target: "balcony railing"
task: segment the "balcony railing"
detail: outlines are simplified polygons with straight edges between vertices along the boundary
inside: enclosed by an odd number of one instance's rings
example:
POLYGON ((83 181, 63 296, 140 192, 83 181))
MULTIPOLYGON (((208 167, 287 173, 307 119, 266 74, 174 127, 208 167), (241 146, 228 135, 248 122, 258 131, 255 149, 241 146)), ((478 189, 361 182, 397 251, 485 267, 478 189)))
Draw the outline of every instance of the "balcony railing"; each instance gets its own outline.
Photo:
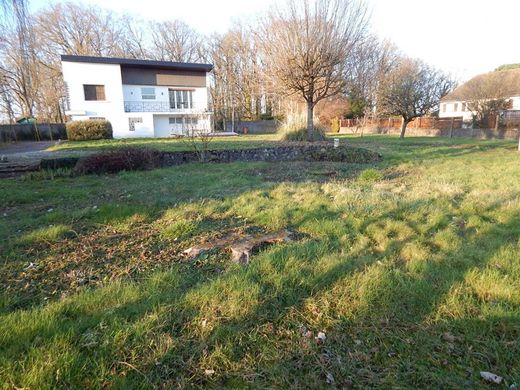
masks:
POLYGON ((210 111, 207 107, 207 105, 201 102, 202 103, 193 102, 190 108, 189 106, 179 108, 177 107, 171 107, 170 102, 160 101, 124 101, 124 108, 125 112, 159 112, 182 113, 201 113, 210 111))

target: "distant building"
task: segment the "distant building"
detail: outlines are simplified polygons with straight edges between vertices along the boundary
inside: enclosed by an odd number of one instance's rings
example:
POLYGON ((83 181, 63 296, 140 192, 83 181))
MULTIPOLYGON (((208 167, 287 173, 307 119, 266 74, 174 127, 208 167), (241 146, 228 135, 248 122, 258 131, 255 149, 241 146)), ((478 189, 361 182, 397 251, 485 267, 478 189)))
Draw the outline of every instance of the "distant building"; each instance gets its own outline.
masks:
POLYGON ((186 134, 187 131, 210 132, 212 128, 212 113, 209 109, 208 98, 208 74, 214 66, 207 64, 181 63, 172 62, 115 58, 61 55, 63 76, 67 92, 68 109, 66 113, 72 120, 105 119, 111 122, 114 138, 155 137, 166 137, 186 134))
POLYGON ((489 100, 501 98, 512 101, 510 110, 520 110, 520 68, 506 70, 496 71, 487 73, 476 76, 458 87, 453 91, 441 99, 439 117, 443 118, 448 117, 463 117, 464 122, 471 122, 473 118, 473 114, 468 107, 468 103, 476 99, 483 100, 489 100))

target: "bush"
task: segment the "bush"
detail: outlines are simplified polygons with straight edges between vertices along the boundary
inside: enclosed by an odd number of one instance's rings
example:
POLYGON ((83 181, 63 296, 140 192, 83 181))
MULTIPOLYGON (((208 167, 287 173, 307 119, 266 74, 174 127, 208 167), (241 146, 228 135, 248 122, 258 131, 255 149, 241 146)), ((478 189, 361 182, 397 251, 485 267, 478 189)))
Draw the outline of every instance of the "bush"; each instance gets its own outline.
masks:
POLYGON ((331 120, 330 128, 332 133, 339 133, 340 129, 340 120, 336 117, 331 120))
POLYGON ((66 124, 66 130, 68 139, 74 141, 87 140, 110 139, 113 137, 111 122, 104 120, 84 120, 82 121, 71 121, 66 124))
MULTIPOLYGON (((284 133, 282 139, 286 141, 308 141, 307 134, 307 128, 301 128, 294 131, 291 131, 284 133)), ((325 133, 323 129, 319 127, 315 127, 311 139, 313 141, 322 141, 326 139, 325 133)))
POLYGON ((162 165, 162 153, 156 150, 141 148, 123 148, 115 150, 85 157, 79 160, 75 168, 75 173, 80 174, 94 174, 115 173, 123 171, 129 171, 153 169, 162 165))
MULTIPOLYGON (((278 131, 281 135, 281 139, 287 141, 307 141, 307 117, 305 113, 297 113, 289 113, 279 127, 278 131)), ((312 135, 312 141, 321 141, 325 139, 325 131, 315 120, 314 125, 314 131, 312 135)))

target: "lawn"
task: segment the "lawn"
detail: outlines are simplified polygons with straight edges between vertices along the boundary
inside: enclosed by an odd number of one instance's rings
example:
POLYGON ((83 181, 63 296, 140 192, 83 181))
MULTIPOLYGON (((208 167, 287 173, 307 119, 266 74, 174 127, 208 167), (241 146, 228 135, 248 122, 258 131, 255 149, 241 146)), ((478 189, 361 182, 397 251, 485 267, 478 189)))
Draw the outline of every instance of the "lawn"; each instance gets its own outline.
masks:
MULTIPOLYGON (((320 162, 200 164, 107 176, 57 177, 51 180, 44 175, 1 181, 0 248, 0 380, 6 388, 223 388, 492 388, 480 379, 480 371, 489 371, 504 377, 501 388, 520 383, 520 159, 514 142, 432 138, 342 137, 342 141, 380 151, 384 161, 370 166, 320 162), (293 242, 269 246, 253 256, 248 266, 232 264, 226 252, 211 251, 193 260, 184 257, 181 252, 192 245, 236 233, 269 232, 288 228, 296 234, 293 242), (327 338, 317 340, 319 331, 327 338)), ((273 140, 269 137, 220 140, 220 147, 247 147, 273 140)), ((178 141, 134 141, 168 150, 180 147, 178 141)), ((121 141, 81 144, 83 148, 120 146, 121 141)), ((59 148, 74 148, 77 144, 65 143, 59 148)))

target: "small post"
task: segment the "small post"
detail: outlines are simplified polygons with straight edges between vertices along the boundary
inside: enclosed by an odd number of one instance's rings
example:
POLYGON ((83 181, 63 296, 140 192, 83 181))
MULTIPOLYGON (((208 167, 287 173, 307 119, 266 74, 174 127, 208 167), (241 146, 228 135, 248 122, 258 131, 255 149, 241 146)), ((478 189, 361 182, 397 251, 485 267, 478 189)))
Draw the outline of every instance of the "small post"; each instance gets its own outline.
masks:
POLYGON ((339 146, 339 140, 340 142, 339 138, 334 138, 334 148, 338 148, 339 146))

